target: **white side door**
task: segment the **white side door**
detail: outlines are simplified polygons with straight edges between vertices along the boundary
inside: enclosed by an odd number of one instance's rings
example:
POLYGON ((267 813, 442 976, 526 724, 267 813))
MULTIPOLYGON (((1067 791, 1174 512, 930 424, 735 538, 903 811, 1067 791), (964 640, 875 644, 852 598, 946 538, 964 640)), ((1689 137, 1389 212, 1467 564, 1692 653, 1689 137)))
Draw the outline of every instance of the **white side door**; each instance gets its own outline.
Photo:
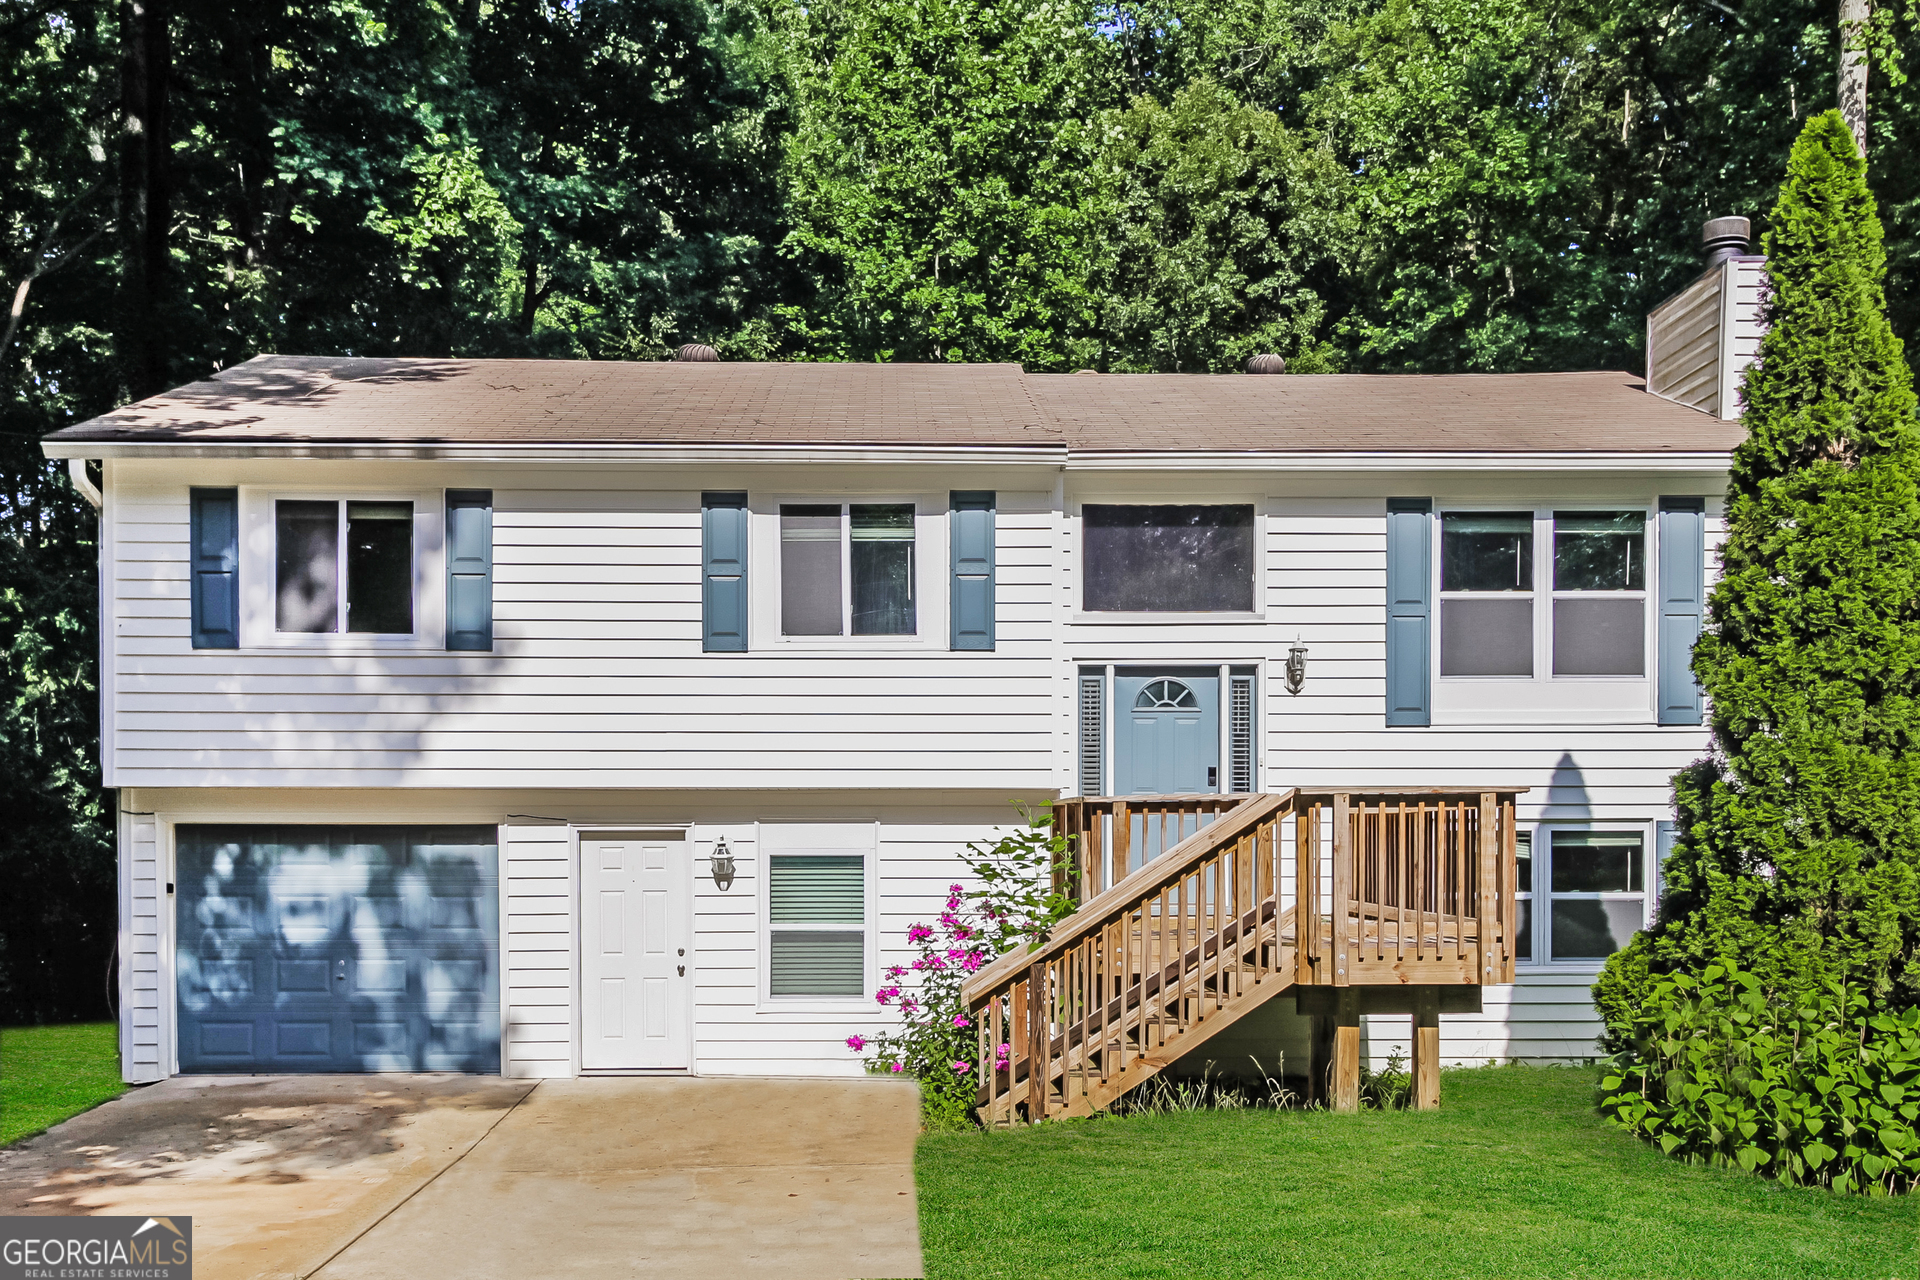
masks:
POLYGON ((686 841, 682 832, 640 831, 582 836, 581 935, 582 1067, 588 1069, 679 1068, 691 1066, 689 1015, 690 865, 686 841))

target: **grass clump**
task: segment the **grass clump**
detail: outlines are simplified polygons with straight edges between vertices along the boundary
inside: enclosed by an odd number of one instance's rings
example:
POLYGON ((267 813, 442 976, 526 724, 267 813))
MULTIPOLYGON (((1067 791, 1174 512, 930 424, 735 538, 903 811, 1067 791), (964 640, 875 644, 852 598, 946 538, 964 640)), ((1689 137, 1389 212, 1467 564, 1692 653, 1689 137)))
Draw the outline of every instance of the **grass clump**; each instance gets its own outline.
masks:
POLYGON ((120 1079, 116 1028, 113 1023, 87 1023, 51 1026, 0 1029, 0 1146, 11 1144, 122 1094, 128 1086, 120 1079))

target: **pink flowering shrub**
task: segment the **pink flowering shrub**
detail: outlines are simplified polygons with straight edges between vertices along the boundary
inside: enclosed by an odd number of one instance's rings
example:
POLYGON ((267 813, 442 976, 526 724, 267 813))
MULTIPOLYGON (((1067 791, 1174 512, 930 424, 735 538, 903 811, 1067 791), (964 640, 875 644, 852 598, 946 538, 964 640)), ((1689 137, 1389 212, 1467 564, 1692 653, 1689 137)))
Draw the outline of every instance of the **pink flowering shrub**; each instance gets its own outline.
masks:
MULTIPOLYGON (((950 885, 944 906, 932 924, 914 923, 906 932, 907 943, 919 953, 911 963, 889 966, 876 1003, 899 1014, 898 1030, 846 1038, 852 1052, 866 1054, 870 1072, 908 1074, 920 1080, 924 1121, 929 1129, 960 1127, 970 1119, 978 1086, 978 1037, 961 995, 965 980, 1011 948, 1043 942, 1055 924, 1074 909, 1072 901, 1054 886, 1068 862, 1068 841, 1051 833, 1052 815, 1022 812, 1023 825, 996 842, 969 844, 965 857, 968 873, 980 887, 971 891, 958 883, 950 885)), ((1005 1069, 1010 1047, 995 1045, 995 1068, 1005 1069)))

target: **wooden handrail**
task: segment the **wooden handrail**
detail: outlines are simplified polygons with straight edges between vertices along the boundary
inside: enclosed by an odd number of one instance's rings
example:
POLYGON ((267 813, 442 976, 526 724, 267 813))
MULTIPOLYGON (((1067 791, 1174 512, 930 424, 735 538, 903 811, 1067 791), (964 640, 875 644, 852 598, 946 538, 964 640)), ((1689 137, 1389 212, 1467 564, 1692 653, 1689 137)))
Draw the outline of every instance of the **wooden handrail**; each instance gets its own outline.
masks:
POLYGON ((1005 980, 1007 974, 1053 958, 1083 934, 1085 920, 1101 918, 1135 899, 1141 889, 1169 881, 1186 872, 1213 850, 1217 841, 1238 836, 1263 817, 1291 801, 1296 792, 1248 796, 1221 821, 1209 825, 1083 905, 1057 924, 1049 941, 1024 953, 1017 948, 981 969, 963 985, 963 998, 970 1003, 981 993, 1005 980))
POLYGON ((1102 1108, 1278 992, 1300 986, 1437 986, 1512 981, 1517 879, 1514 812, 1519 789, 1338 789, 1241 796, 1071 797, 1055 805, 1059 829, 1075 843, 1075 889, 1098 886, 1108 866, 1120 871, 1130 813, 1158 814, 1164 841, 1168 814, 1200 828, 1084 900, 1041 945, 1000 956, 963 984, 963 995, 979 1038, 980 1104, 989 1123, 1102 1108), (1111 861, 1100 853, 1101 819, 1112 820, 1111 861), (1293 904, 1283 903, 1290 861, 1293 904))

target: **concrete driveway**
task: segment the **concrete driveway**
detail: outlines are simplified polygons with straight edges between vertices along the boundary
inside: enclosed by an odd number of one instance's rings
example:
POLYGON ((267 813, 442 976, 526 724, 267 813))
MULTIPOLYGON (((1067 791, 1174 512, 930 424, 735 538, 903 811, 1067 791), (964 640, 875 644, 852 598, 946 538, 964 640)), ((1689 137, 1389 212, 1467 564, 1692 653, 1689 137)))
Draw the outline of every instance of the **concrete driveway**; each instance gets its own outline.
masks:
POLYGON ((879 1080, 822 1081, 611 1078, 535 1082, 464 1076, 183 1077, 130 1093, 0 1155, 0 1214, 185 1214, 193 1216, 198 1280, 369 1280, 428 1275, 511 1278, 581 1276, 862 1278, 922 1275, 911 1165, 918 1105, 911 1083, 879 1080))

